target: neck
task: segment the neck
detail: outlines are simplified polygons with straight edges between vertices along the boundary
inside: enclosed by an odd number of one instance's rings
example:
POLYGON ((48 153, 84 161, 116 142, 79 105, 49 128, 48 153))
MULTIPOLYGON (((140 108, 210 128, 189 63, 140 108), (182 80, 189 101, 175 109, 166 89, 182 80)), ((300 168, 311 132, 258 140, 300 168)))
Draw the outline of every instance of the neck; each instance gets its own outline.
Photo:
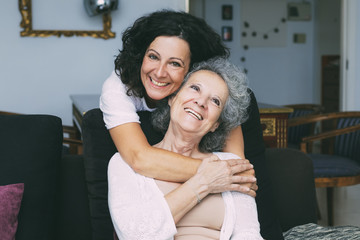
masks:
POLYGON ((197 158, 203 155, 204 154, 199 151, 199 143, 201 139, 201 138, 194 137, 194 133, 187 133, 183 131, 175 129, 175 128, 171 126, 171 123, 162 141, 155 145, 154 146, 159 148, 178 153, 182 155, 190 157, 197 158))

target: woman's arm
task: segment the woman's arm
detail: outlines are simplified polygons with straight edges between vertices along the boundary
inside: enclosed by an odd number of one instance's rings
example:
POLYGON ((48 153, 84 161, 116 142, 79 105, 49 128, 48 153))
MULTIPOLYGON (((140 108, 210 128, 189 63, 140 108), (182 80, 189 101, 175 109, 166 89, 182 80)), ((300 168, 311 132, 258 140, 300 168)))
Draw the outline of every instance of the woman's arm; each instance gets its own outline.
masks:
MULTIPOLYGON (((184 182, 195 174, 202 160, 186 157, 176 153, 175 153, 150 146, 139 124, 137 123, 127 123, 110 129, 110 134, 114 142, 117 149, 123 158, 136 172, 146 176, 161 180, 177 182, 184 182)), ((238 171, 244 171, 252 168, 252 164, 241 164, 241 169, 235 167, 236 165, 241 163, 237 158, 228 162, 228 170, 234 172, 234 169, 238 169, 238 171)), ((253 176, 243 178, 243 182, 252 182, 253 176)), ((240 185, 239 190, 245 192, 248 188, 240 185)))
MULTIPOLYGON (((230 172, 227 171, 227 162, 219 160, 214 156, 203 160, 197 172, 193 177, 170 192, 165 194, 165 198, 169 207, 175 223, 176 223, 189 211, 210 193, 220 193, 226 191, 232 191, 237 189, 238 184, 233 183, 241 182, 243 177, 239 176, 235 176, 230 172)), ((253 199, 251 196, 246 196, 248 197, 253 199)), ((255 210, 256 212, 256 205, 255 210)))
POLYGON ((136 172, 145 176, 157 179, 178 182, 184 182, 194 175, 202 160, 186 157, 175 153, 150 146, 139 124, 137 123, 127 123, 111 129, 109 131, 113 141, 118 151, 122 157, 132 168, 136 172))
POLYGON ((240 158, 245 159, 244 150, 244 142, 242 130, 241 126, 238 126, 230 132, 230 134, 225 144, 225 146, 223 150, 225 152, 230 152, 239 156, 240 158))

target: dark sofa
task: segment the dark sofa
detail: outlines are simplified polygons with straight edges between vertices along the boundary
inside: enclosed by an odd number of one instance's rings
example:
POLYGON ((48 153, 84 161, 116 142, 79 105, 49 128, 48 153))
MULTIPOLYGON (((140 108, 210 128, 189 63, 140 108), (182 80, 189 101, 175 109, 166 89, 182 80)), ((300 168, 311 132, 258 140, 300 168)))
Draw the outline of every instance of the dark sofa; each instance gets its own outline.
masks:
MULTIPOLYGON (((62 146, 63 132, 61 119, 55 116, 43 115, 0 115, 0 186, 18 183, 24 183, 24 191, 22 196, 15 239, 24 240, 85 239, 91 239, 91 231, 87 189, 85 180, 84 171, 83 157, 74 155, 62 155, 62 146)), ((0 226, 0 239, 6 239, 1 231, 10 230, 10 226, 0 226)), ((4 218, 9 217, 0 215, 0 223, 4 224, 4 218)), ((3 197, 0 201, 6 201, 3 197)))
MULTIPOLYGON (((16 240, 29 239, 113 239, 113 229, 107 205, 107 165, 110 158, 116 150, 108 132, 105 128, 102 118, 102 112, 98 109, 94 109, 84 114, 82 132, 84 147, 84 155, 62 155, 62 126, 59 117, 39 115, 0 116, 0 186, 18 182, 25 183, 24 193, 18 218, 19 222, 16 236, 16 240)), ((316 211, 315 191, 311 160, 302 153, 296 150, 284 149, 267 149, 266 154, 270 176, 273 186, 275 202, 275 210, 279 215, 281 225, 284 232, 294 226, 312 222, 316 222, 316 211)), ((150 144, 158 141, 160 136, 153 135, 149 138, 150 144)), ((143 112, 144 117, 149 113, 143 112)), ((149 123, 144 121, 143 126, 149 123)), ((146 126, 144 130, 150 127, 146 126)))

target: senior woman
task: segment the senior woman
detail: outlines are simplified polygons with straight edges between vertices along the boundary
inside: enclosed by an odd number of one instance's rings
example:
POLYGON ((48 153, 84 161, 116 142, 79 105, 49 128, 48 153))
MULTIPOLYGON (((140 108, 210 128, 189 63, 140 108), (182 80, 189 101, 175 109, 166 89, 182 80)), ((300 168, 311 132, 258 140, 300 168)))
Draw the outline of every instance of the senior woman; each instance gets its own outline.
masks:
POLYGON ((246 112, 249 102, 246 77, 239 69, 223 58, 217 58, 198 64, 186 77, 183 85, 176 95, 169 98, 167 107, 158 108, 154 113, 154 126, 158 126, 166 132, 163 140, 154 147, 171 151, 187 156, 203 160, 195 175, 182 184, 152 179, 136 173, 121 157, 117 152, 110 161, 108 169, 109 191, 109 207, 115 230, 120 239, 192 239, 261 239, 255 201, 254 197, 238 192, 230 192, 234 182, 240 181, 241 176, 234 176, 232 172, 227 171, 227 162, 218 160, 212 157, 214 153, 219 159, 225 160, 239 157, 231 153, 215 152, 221 150, 230 131, 246 119, 246 112))

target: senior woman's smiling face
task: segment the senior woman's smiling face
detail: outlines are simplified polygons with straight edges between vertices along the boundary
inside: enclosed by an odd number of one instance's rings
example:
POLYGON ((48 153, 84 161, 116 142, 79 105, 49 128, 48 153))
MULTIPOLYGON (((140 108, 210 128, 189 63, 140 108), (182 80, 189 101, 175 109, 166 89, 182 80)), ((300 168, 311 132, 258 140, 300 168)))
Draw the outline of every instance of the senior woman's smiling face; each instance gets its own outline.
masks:
POLYGON ((210 131, 215 131, 218 126, 218 120, 229 95, 228 87, 223 79, 217 74, 211 71, 205 70, 201 70, 192 74, 186 83, 180 90, 177 95, 169 100, 169 104, 171 108, 171 122, 175 123, 187 132, 196 132, 201 137, 210 131))

